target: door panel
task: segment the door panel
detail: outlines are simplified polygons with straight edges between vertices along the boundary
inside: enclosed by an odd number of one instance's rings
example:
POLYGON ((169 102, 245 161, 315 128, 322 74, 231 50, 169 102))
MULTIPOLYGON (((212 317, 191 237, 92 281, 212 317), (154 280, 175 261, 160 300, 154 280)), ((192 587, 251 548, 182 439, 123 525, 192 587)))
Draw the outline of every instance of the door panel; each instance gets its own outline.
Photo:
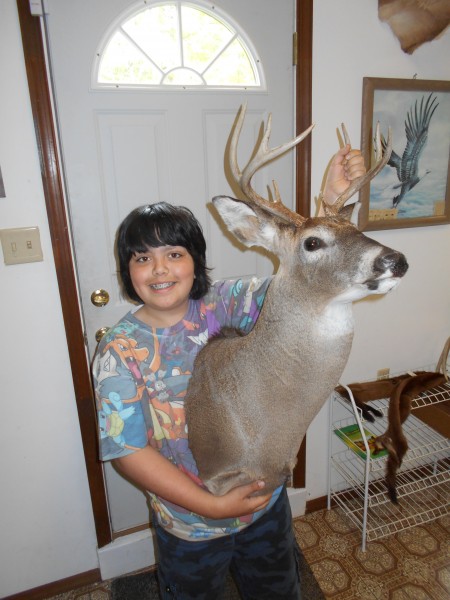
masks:
MULTIPOLYGON (((48 0, 46 17, 50 44, 50 53, 62 142, 71 223, 73 232, 81 299, 90 355, 95 351, 95 333, 100 327, 113 325, 128 309, 129 304, 122 298, 117 281, 117 268, 113 251, 116 228, 130 210, 142 204, 163 200, 190 207, 203 225, 208 247, 208 264, 214 268, 213 278, 270 274, 275 266, 262 252, 243 250, 218 224, 209 205, 212 195, 231 193, 224 171, 224 150, 237 109, 243 101, 248 101, 248 113, 239 151, 240 162, 244 163, 260 133, 261 121, 272 111, 274 127, 272 146, 293 136, 294 93, 291 42, 295 25, 293 0, 278 2, 271 0, 224 0, 219 4, 248 35, 262 62, 268 89, 260 91, 157 91, 91 90, 90 85, 91 70, 97 46, 108 27, 131 4, 124 0, 77 0, 48 0), (100 309, 90 302, 91 292, 101 288, 108 290, 111 298, 108 304, 100 309)), ((112 523, 116 532, 148 521, 148 509, 145 496, 126 482, 107 464, 106 477, 112 523)), ((293 207, 293 158, 287 155, 255 176, 254 185, 263 195, 270 180, 278 179, 285 204, 293 207)))

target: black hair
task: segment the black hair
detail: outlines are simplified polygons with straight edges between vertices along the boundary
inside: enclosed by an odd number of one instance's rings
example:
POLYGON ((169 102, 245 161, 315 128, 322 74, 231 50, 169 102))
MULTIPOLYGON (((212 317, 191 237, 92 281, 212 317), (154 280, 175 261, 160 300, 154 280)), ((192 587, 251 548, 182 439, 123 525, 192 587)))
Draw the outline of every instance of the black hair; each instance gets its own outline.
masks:
POLYGON ((141 299, 136 292, 132 284, 129 269, 129 262, 134 254, 146 252, 150 247, 173 246, 183 246, 193 258, 195 279, 190 294, 190 298, 198 299, 204 296, 209 289, 211 283, 208 273, 209 269, 206 264, 206 244, 201 226, 193 214, 187 207, 175 206, 165 202, 154 203, 135 208, 123 221, 118 229, 116 245, 119 262, 119 272, 125 292, 131 300, 141 303, 141 299))

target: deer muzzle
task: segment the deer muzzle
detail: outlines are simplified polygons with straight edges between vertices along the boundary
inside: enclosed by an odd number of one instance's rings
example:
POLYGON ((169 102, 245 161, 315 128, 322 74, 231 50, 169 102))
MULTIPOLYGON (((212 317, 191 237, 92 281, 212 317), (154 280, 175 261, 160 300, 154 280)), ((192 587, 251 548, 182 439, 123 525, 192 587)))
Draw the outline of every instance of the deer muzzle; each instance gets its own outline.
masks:
POLYGON ((405 257, 401 252, 390 251, 375 258, 373 266, 373 272, 377 276, 366 281, 367 289, 374 293, 385 293, 396 287, 400 279, 404 276, 408 269, 408 264, 405 257))
POLYGON ((389 271, 393 277, 403 277, 407 271, 409 266, 407 262, 406 258, 402 253, 398 252, 392 252, 380 256, 375 260, 374 267, 374 271, 383 274, 389 271))

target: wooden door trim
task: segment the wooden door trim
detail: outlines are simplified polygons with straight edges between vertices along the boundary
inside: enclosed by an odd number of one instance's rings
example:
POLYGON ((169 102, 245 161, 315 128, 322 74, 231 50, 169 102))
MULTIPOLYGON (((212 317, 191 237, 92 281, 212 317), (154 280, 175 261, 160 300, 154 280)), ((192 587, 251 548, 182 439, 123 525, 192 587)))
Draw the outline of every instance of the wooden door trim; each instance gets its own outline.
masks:
POLYGON ((58 143, 55 127, 41 31, 40 20, 30 14, 29 0, 17 0, 17 4, 28 83, 39 156, 43 186, 64 322, 75 394, 95 523, 98 546, 103 546, 111 542, 112 538, 102 465, 98 459, 96 413, 80 309, 63 189, 63 177, 57 149, 58 143))
MULTIPOLYGON (((313 33, 313 0, 297 0, 297 45, 296 102, 296 129, 297 135, 309 127, 312 122, 312 55, 313 33)), ((311 134, 297 147, 296 162, 296 211, 306 217, 310 216, 311 186, 311 134)))
MULTIPOLYGON (((80 310, 63 189, 63 177, 57 149, 58 143, 56 134, 40 24, 39 19, 30 15, 29 0, 17 0, 19 17, 28 83, 36 136, 49 226, 67 341, 74 388, 94 517, 98 546, 102 547, 110 543, 113 537, 109 516, 103 468, 98 458, 96 415, 89 365, 87 361, 84 334, 80 310)), ((313 0, 297 0, 298 62, 296 84, 296 126, 299 133, 311 123, 312 74, 312 26, 313 0)), ((311 141, 309 136, 297 149, 296 166, 297 183, 296 200, 296 210, 305 216, 309 215, 310 205, 311 141)), ((295 487, 305 487, 306 446, 304 441, 298 455, 298 462, 294 471, 293 482, 295 487)))
MULTIPOLYGON (((312 55, 313 33, 313 0, 297 0, 296 20, 297 42, 296 105, 296 131, 298 135, 310 126, 312 121, 312 55)), ((296 160, 296 211, 306 217, 310 216, 311 186, 311 134, 297 147, 296 160)), ((293 472, 293 486, 297 488, 304 488, 306 484, 306 435, 297 456, 297 464, 293 472)))

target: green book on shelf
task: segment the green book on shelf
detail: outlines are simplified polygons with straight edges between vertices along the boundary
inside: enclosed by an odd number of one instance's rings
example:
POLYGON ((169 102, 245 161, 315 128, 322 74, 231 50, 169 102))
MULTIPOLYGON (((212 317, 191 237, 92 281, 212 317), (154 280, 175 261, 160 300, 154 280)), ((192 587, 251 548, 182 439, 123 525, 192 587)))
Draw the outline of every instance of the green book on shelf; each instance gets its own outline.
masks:
MULTIPOLYGON (((364 442, 359 428, 357 424, 353 424, 339 429, 334 430, 335 434, 343 440, 351 450, 355 452, 359 456, 364 459, 366 459, 366 454, 364 442)), ((388 454, 387 450, 383 449, 377 452, 375 447, 375 443, 376 436, 371 432, 363 427, 369 448, 371 459, 380 459, 388 454)))

